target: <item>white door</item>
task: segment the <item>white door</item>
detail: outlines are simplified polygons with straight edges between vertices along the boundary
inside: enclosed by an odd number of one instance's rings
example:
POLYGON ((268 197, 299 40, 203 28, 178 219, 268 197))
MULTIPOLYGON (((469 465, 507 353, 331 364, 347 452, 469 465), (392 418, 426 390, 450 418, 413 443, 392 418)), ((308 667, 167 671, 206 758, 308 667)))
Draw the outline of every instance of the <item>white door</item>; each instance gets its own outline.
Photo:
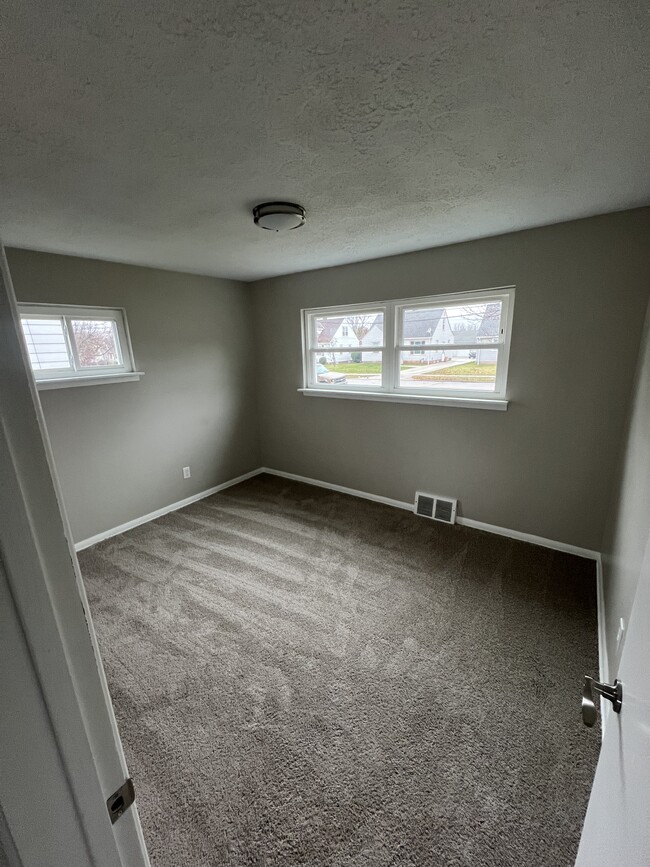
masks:
POLYGON ((2 636, 0 719, 0 809, 3 839, 10 837, 14 855, 25 867, 148 867, 149 863, 135 804, 112 823, 106 800, 129 778, 107 688, 67 518, 64 511, 40 405, 19 330, 15 299, 4 251, 0 243, 0 562, 0 629, 2 636))
POLYGON ((580 867, 647 867, 650 863, 650 543, 646 552, 617 677, 623 683, 623 699, 620 714, 608 710, 606 729, 581 839, 576 865, 580 867))

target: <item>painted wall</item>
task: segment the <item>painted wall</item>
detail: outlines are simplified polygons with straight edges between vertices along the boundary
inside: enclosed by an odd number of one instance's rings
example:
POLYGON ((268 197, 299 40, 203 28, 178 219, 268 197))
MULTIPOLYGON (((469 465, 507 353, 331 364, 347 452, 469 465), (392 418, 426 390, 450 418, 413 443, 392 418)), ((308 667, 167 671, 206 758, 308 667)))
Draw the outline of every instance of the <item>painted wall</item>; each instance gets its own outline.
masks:
POLYGON ((616 677, 624 642, 617 648, 616 639, 620 617, 628 622, 640 575, 644 555, 650 540, 650 311, 649 307, 639 359, 633 399, 612 500, 612 505, 606 528, 603 550, 603 576, 606 622, 607 648, 610 681, 616 677))
POLYGON ((137 366, 145 375, 140 381, 44 391, 40 393, 65 502, 76 542, 192 495, 258 467, 254 374, 249 347, 253 322, 251 292, 243 283, 99 261, 12 249, 7 254, 18 301, 25 301, 125 307, 137 366), (191 466, 191 479, 182 479, 182 467, 191 466))
POLYGON ((263 420, 260 444, 263 465, 409 502, 417 489, 459 497, 462 516, 599 551, 623 432, 648 296, 650 209, 645 208, 404 255, 262 281, 254 285, 260 416, 263 420), (509 380, 510 407, 506 412, 306 397, 296 391, 301 385, 300 308, 370 301, 510 285, 517 285, 509 380))
POLYGON ((126 306, 138 367, 146 372, 141 382, 45 391, 41 396, 74 535, 79 541, 263 465, 410 502, 417 488, 460 497, 460 514, 477 520, 600 551, 631 392, 648 291, 650 209, 641 209, 421 252, 268 280, 252 285, 145 268, 10 249, 9 258, 18 300, 126 306), (517 284, 508 413, 305 397, 296 391, 301 384, 300 308, 411 296, 517 284), (183 481, 181 467, 191 465, 193 478, 183 481))
POLYGON ((21 867, 5 817, 0 804, 0 867, 21 867))

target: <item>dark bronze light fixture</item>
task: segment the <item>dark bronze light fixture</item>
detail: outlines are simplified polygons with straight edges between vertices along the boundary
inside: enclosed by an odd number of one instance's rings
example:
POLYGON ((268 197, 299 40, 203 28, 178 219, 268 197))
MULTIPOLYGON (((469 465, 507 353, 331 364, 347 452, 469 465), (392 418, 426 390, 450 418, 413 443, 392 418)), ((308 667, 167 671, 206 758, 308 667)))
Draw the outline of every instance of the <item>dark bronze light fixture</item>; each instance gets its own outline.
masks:
POLYGON ((305 224, 305 209, 301 206, 294 203, 284 202, 267 202, 256 206, 253 210, 254 223, 264 229, 277 232, 299 228, 305 224))

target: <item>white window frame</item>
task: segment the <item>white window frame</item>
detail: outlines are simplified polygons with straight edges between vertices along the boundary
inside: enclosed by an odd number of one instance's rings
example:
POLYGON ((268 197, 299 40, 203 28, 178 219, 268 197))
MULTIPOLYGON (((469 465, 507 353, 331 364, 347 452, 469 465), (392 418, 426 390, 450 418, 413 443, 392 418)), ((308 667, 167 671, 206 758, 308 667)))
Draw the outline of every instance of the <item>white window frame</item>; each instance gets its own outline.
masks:
POLYGON ((136 370, 125 308, 92 307, 58 304, 20 303, 18 307, 20 319, 45 318, 63 320, 63 330, 66 347, 72 367, 67 369, 36 370, 30 367, 39 390, 84 385, 90 385, 137 380, 145 374, 136 370), (116 340, 120 363, 116 365, 81 367, 70 323, 74 319, 89 319, 112 322, 115 328, 116 340))
POLYGON ((298 390, 308 396, 321 396, 390 401, 420 404, 424 403, 505 410, 508 404, 507 382, 515 293, 514 285, 497 288, 442 294, 374 303, 303 309, 301 313, 303 349, 303 386, 298 390), (427 342, 417 347, 426 351, 444 351, 450 348, 476 350, 490 348, 498 351, 497 372, 494 391, 489 392, 477 389, 425 388, 400 385, 401 351, 413 352, 413 345, 406 343, 402 335, 402 310, 423 307, 477 303, 486 304, 501 301, 501 317, 497 341, 489 344, 478 342, 456 344, 427 342), (324 348, 317 345, 316 321, 319 316, 353 316, 355 312, 384 313, 384 343, 379 346, 340 345, 335 348, 340 352, 382 352, 382 385, 374 386, 347 383, 344 387, 318 382, 311 358, 324 348))

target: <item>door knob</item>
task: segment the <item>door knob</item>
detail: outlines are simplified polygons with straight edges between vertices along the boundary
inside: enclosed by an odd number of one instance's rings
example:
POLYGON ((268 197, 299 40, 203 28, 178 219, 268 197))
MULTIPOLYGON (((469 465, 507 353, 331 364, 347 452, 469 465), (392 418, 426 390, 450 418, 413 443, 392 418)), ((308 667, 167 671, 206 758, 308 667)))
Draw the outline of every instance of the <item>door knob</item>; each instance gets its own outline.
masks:
POLYGON ((601 695, 612 703, 613 709, 616 713, 620 713, 623 694, 621 681, 615 680, 613 685, 598 681, 591 677, 586 675, 584 679, 584 683, 582 697, 582 715, 584 724, 589 727, 593 726, 597 719, 597 714, 596 697, 601 695))

